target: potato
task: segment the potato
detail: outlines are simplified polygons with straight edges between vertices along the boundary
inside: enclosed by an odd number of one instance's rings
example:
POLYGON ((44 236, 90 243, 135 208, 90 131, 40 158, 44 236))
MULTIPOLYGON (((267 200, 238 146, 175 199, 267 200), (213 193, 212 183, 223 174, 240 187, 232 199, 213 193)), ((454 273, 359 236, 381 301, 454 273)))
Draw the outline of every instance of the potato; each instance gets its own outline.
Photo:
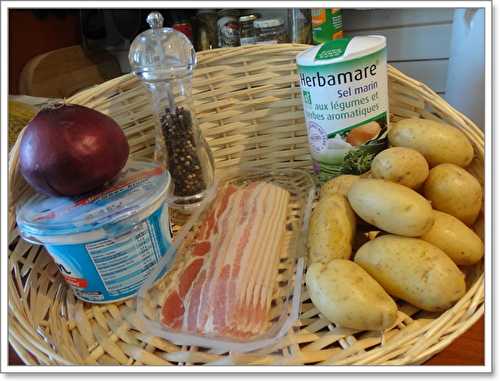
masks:
POLYGON ((359 176, 353 175, 341 175, 328 181, 321 187, 320 192, 320 198, 325 197, 333 193, 338 193, 344 196, 347 196, 347 193, 351 187, 353 183, 359 179, 359 176))
POLYGON ((409 148, 401 147, 392 147, 377 154, 371 164, 371 171, 374 177, 397 183, 411 188, 416 189, 422 185, 426 179, 429 173, 429 168, 426 159, 417 151, 409 148))
POLYGON ((434 223, 431 229, 420 238, 428 242, 441 249, 446 254, 458 265, 470 265, 476 263, 483 257, 484 247, 482 241, 475 232, 454 216, 438 211, 433 211, 434 217, 434 223))
POLYGON ((452 163, 464 167, 468 165, 472 160, 474 155, 473 147, 468 139, 459 129, 447 124, 425 119, 410 118, 412 119, 403 119, 395 123, 393 123, 388 133, 389 142, 394 146, 412 148, 420 152, 426 159, 429 163, 431 167, 443 163, 452 163))
POLYGON ((406 301, 426 311, 441 311, 449 308, 465 294, 465 277, 456 265, 443 251, 431 244, 420 239, 388 235, 377 238, 363 245, 357 252, 354 260, 363 268, 392 296, 406 301))
POLYGON ((352 254, 352 244, 355 233, 356 225, 356 218, 354 213, 345 196, 338 194, 331 194, 326 197, 320 198, 312 214, 309 226, 308 244, 309 250, 309 258, 311 262, 327 262, 335 258, 350 258, 352 254))
POLYGON ((404 186, 384 180, 374 179, 360 179, 353 184, 348 194, 349 201, 356 214, 368 223, 373 225, 380 229, 390 233, 414 237, 421 236, 430 229, 433 223, 432 209, 429 202, 419 194, 413 190, 404 186))
POLYGON ((431 170, 429 176, 424 184, 423 191, 425 197, 431 201, 433 208, 452 215, 456 217, 469 226, 475 222, 480 211, 482 202, 482 189, 478 180, 471 174, 459 166, 452 164, 440 164, 431 170))
POLYGON ((327 263, 315 263, 309 266, 306 275, 306 284, 309 291, 309 295, 315 307, 329 320, 339 326, 355 329, 366 330, 383 330, 393 325, 397 317, 397 304, 369 274, 354 262, 343 259, 335 259, 327 263))

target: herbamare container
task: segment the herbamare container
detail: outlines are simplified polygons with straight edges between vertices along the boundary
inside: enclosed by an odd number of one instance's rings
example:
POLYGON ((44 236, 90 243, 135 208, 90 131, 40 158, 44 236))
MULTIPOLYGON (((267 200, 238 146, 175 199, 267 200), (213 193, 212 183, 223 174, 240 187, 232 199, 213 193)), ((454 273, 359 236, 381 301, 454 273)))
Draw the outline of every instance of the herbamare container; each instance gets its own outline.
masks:
POLYGON ((379 152, 387 147, 388 107, 386 41, 384 36, 364 36, 334 40, 311 48, 299 54, 296 58, 311 152, 315 173, 319 175, 321 182, 342 174, 360 174, 369 170, 372 159, 379 152))
POLYGON ((82 197, 50 197, 38 194, 30 198, 17 212, 17 222, 21 235, 30 242, 44 245, 53 258, 66 281, 71 287, 78 298, 86 302, 101 303, 121 300, 135 295, 139 288, 163 255, 167 253, 172 237, 168 208, 165 201, 170 183, 170 175, 164 168, 153 163, 130 161, 118 178, 104 191, 82 197))

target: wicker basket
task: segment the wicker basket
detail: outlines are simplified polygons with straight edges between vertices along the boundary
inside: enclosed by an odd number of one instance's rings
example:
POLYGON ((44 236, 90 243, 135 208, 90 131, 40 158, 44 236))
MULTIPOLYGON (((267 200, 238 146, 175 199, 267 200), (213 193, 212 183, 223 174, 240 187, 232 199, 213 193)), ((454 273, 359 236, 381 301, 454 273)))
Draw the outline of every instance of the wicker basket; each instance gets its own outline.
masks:
MULTIPOLYGON (((134 300, 104 305, 88 305, 77 300, 59 275, 56 267, 43 248, 29 244, 20 238, 15 226, 14 209, 17 201, 30 190, 18 170, 19 139, 11 152, 9 171, 10 188, 9 193, 9 341, 27 364, 44 364, 51 365, 74 364, 173 365, 210 364, 214 365, 251 364, 277 365, 296 364, 419 364, 443 349, 481 317, 484 311, 484 283, 482 263, 466 270, 468 292, 455 306, 440 315, 425 313, 410 305, 400 304, 397 322, 392 328, 382 332, 357 331, 338 327, 326 320, 310 302, 306 288, 303 288, 300 320, 278 344, 271 348, 250 354, 222 353, 206 348, 178 346, 143 332, 136 316, 134 300)), ((193 96, 201 127, 213 151, 218 172, 248 164, 281 168, 310 168, 311 164, 294 56, 308 46, 291 44, 281 44, 273 46, 255 46, 214 50, 199 53, 199 64, 195 72, 193 96)), ((151 100, 146 90, 133 75, 125 75, 75 95, 69 101, 94 108, 110 115, 122 126, 129 140, 131 156, 137 158, 151 158, 154 150, 154 122, 151 109, 151 100)), ((390 67, 389 72, 391 118, 420 117, 443 120, 461 129, 474 145, 476 157, 469 169, 483 182, 484 136, 475 125, 427 87, 390 67)), ((480 222, 476 227, 479 232, 483 228, 480 222)))

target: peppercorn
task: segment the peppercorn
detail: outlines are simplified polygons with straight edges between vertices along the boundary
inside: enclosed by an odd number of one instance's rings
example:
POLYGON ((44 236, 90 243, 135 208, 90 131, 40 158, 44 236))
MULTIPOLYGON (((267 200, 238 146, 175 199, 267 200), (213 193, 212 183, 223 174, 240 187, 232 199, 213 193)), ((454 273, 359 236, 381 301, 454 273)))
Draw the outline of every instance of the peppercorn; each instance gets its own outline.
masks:
POLYGON ((160 119, 163 134, 167 153, 166 158, 166 164, 172 176, 172 180, 174 185, 174 195, 179 196, 192 196, 202 192, 206 187, 201 167, 199 156, 196 150, 195 138, 190 111, 186 110, 182 107, 177 107, 173 113, 167 108, 164 115, 160 119))

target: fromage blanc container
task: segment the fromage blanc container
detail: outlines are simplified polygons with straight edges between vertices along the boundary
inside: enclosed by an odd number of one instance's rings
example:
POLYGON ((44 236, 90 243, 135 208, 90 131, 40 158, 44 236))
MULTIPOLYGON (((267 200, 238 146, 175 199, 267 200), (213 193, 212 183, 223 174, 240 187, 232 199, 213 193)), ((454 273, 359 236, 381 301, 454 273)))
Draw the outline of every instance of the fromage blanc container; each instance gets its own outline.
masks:
POLYGON ((98 193, 73 198, 59 197, 49 197, 38 194, 27 200, 17 211, 17 223, 22 237, 30 242, 44 245, 56 263, 63 276, 78 298, 84 301, 94 303, 103 303, 121 300, 134 296, 154 267, 167 252, 171 244, 172 234, 166 198, 170 184, 170 176, 164 167, 154 163, 130 161, 117 179, 104 190, 98 193))
POLYGON ((321 181, 325 181, 333 177, 344 174, 360 174, 369 170, 372 159, 379 152, 387 147, 388 107, 387 65, 386 41, 384 36, 361 36, 328 41, 321 45, 312 47, 297 55, 296 59, 311 153, 315 172, 321 181))

